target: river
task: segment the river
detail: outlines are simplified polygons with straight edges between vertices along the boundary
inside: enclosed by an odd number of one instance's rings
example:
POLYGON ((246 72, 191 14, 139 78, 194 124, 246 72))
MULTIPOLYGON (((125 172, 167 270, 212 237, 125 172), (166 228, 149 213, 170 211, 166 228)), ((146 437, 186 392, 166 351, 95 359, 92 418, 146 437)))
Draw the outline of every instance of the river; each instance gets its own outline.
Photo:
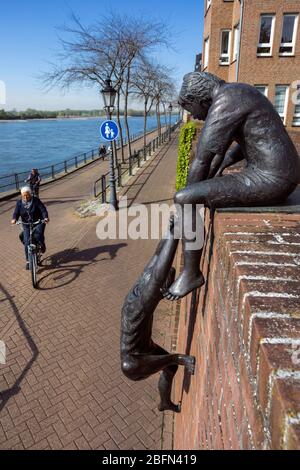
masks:
MULTIPOLYGON (((0 176, 29 170, 34 167, 38 168, 54 164, 70 158, 76 155, 98 147, 101 142, 100 133, 100 126, 103 120, 99 118, 88 118, 86 119, 31 120, 26 121, 0 122, 0 176)), ((135 134, 143 131, 143 117, 129 117, 130 134, 135 134)), ((154 116, 148 118, 148 130, 154 129, 158 125, 154 116)), ((162 116, 162 126, 165 120, 162 116)), ((177 116, 173 116, 174 123, 177 116)))

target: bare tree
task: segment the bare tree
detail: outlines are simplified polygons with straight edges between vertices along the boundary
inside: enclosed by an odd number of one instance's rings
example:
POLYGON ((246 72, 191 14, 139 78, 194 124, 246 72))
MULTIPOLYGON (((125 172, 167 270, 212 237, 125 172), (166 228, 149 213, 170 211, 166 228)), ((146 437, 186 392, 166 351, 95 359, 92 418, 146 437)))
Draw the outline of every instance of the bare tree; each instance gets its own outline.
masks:
MULTIPOLYGON (((60 38, 60 51, 58 55, 59 64, 51 64, 51 70, 43 74, 41 78, 47 89, 58 86, 63 89, 68 89, 75 85, 81 85, 96 86, 100 92, 106 78, 111 78, 117 91, 117 117, 121 133, 121 144, 123 144, 123 136, 120 115, 121 98, 124 100, 124 120, 128 143, 129 156, 131 154, 130 133, 128 119, 128 105, 131 80, 131 74, 135 61, 148 54, 159 45, 168 46, 168 30, 165 24, 152 20, 111 13, 102 17, 92 25, 84 26, 74 13, 71 17, 71 25, 60 28, 63 34, 60 38)), ((124 152, 121 158, 124 162, 124 152)))
POLYGON ((155 65, 145 60, 144 60, 136 67, 132 77, 132 87, 133 93, 135 97, 143 102, 144 129, 144 146, 146 146, 147 123, 147 119, 152 108, 154 103, 155 97, 155 85, 157 78, 156 70, 155 65))
POLYGON ((156 71, 156 77, 154 91, 154 96, 156 108, 157 123, 159 136, 161 136, 161 106, 163 107, 165 115, 165 122, 167 127, 166 102, 168 101, 172 101, 176 94, 176 89, 172 75, 173 71, 165 66, 158 65, 156 71))

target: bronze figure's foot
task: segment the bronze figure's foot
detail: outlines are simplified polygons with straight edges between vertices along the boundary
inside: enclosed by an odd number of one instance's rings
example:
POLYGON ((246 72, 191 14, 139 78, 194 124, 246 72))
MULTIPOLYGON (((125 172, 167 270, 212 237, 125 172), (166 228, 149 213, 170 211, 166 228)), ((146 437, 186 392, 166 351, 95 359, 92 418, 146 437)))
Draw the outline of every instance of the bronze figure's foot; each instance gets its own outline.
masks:
POLYGON ((190 356, 186 355, 185 357, 184 355, 184 365, 187 371, 192 375, 194 375, 195 369, 195 364, 196 360, 194 356, 190 356))
POLYGON ((204 277, 200 271, 197 276, 183 271, 169 289, 163 289, 161 290, 163 297, 169 300, 174 301, 179 299, 185 296, 192 291, 202 286, 205 282, 204 277))
POLYGON ((174 412, 176 413, 180 413, 181 409, 181 405, 180 404, 176 405, 172 402, 168 402, 170 403, 160 403, 158 407, 158 410, 161 411, 165 411, 169 410, 174 412))

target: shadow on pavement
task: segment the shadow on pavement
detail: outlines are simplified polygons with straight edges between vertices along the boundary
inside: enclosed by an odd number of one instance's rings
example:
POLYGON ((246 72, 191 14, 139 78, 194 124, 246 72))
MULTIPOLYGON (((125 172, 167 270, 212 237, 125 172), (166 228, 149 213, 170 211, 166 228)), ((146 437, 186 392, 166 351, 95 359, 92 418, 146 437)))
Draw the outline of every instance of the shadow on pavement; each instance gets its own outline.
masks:
POLYGON ((67 285, 74 281, 83 271, 87 266, 107 259, 107 257, 102 257, 98 259, 99 254, 100 255, 108 254, 111 260, 112 260, 116 257, 119 250, 127 246, 127 243, 118 243, 120 244, 99 246, 82 250, 76 247, 71 249, 64 250, 48 257, 44 259, 38 273, 39 275, 39 290, 50 290, 67 285), (51 278, 55 285, 45 285, 46 281, 51 278))
MULTIPOLYGON (((185 354, 190 355, 191 353, 191 348, 194 332, 197 314, 197 311, 199 303, 199 297, 200 289, 197 289, 192 292, 192 296, 190 308, 188 322, 189 320, 188 327, 187 338, 187 342, 185 354)), ((191 376, 185 369, 184 373, 183 386, 184 391, 188 394, 190 388, 191 376)))
POLYGON ((60 204, 62 204, 78 202, 82 201, 82 198, 71 198, 72 197, 68 198, 51 199, 47 198, 43 199, 40 198, 44 204, 48 207, 49 206, 60 204))
POLYGON ((15 304, 12 297, 0 282, 0 292, 2 291, 5 297, 4 297, 3 301, 8 301, 15 316, 20 328, 27 343, 31 351, 32 355, 31 359, 29 360, 16 380, 13 386, 5 390, 0 390, 0 413, 6 405, 10 398, 19 393, 21 389, 21 384, 23 380, 29 371, 36 360, 38 356, 39 352, 37 347, 25 323, 20 314, 18 309, 15 304))

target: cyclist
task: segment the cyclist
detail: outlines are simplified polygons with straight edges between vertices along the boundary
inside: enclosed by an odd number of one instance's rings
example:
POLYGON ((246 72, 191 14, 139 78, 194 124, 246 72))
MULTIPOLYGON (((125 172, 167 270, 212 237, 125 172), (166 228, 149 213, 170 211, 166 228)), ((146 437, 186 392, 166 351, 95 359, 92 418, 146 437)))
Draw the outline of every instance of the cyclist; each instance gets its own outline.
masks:
POLYGON ((104 160, 105 155, 107 154, 107 150, 105 145, 103 144, 99 147, 99 151, 98 153, 100 158, 102 158, 104 160))
MULTIPOLYGON (((49 222, 48 212, 44 204, 38 198, 33 196, 30 186, 26 186, 21 189, 21 199, 17 201, 15 209, 13 214, 11 223, 12 225, 16 224, 17 220, 21 217, 22 222, 27 223, 32 222, 36 222, 39 220, 44 219, 45 223, 49 222)), ((46 249, 44 233, 45 229, 45 225, 42 223, 37 225, 34 230, 34 237, 36 242, 40 244, 42 253, 45 253, 46 249)), ((30 236, 30 230, 28 225, 23 225, 23 231, 20 237, 24 244, 26 261, 26 269, 29 270, 28 253, 28 247, 30 236)))
POLYGON ((31 172, 28 177, 26 181, 24 182, 29 183, 29 185, 33 194, 38 197, 39 197, 39 187, 41 182, 41 178, 39 172, 37 171, 39 170, 34 168, 34 169, 31 170, 31 172))

